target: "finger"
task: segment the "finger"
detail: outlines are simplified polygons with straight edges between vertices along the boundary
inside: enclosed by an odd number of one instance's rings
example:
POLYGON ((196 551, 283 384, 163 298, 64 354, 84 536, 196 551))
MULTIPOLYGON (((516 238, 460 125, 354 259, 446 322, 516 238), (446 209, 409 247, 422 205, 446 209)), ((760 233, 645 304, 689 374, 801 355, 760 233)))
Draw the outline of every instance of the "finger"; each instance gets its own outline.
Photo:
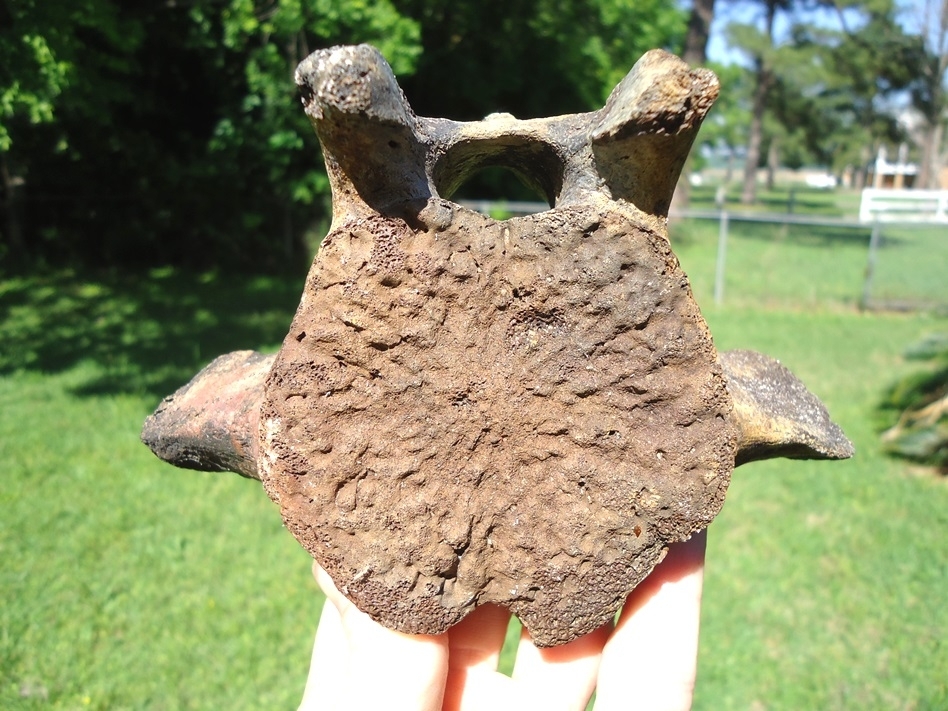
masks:
MULTIPOLYGON (((320 568, 314 566, 314 573, 330 604, 336 609, 345 645, 335 651, 346 656, 346 675, 340 683, 344 690, 344 703, 334 707, 349 709, 385 709, 395 711, 440 711, 448 665, 448 635, 408 635, 385 628, 361 611, 338 591, 327 573, 320 568)), ((319 708, 333 708, 321 704, 319 708)))
POLYGON ((511 692, 511 680, 497 671, 500 654, 503 646, 510 617, 509 611, 495 605, 478 606, 449 632, 449 669, 445 689, 443 711, 474 711, 478 709, 505 709, 506 698, 511 692))
POLYGON ((348 643, 338 611, 333 604, 325 600, 319 618, 307 681, 299 711, 313 711, 317 709, 329 709, 341 707, 340 700, 344 691, 342 684, 348 675, 348 643))
POLYGON ((584 709, 595 688, 602 652, 612 630, 612 625, 608 624, 565 645, 549 648, 538 648, 525 628, 522 634, 512 679, 519 685, 524 687, 535 701, 535 708, 552 709, 584 709))
MULTIPOLYGON (((496 653, 473 653, 468 659, 481 661, 462 673, 457 673, 453 663, 446 690, 444 711, 498 711, 540 708, 549 711, 585 708, 594 689, 599 656, 612 626, 608 625, 571 643, 556 648, 540 649, 535 646, 526 631, 522 633, 513 678, 509 678, 493 669, 497 659, 496 653)), ((504 639, 495 629, 491 635, 493 649, 499 649, 504 639)))
POLYGON ((635 707, 644 711, 686 711, 691 708, 696 672, 701 595, 707 532, 702 530, 686 542, 670 546, 666 558, 628 597, 613 635, 605 648, 600 669, 596 705, 596 711, 630 708, 630 700, 635 699, 635 707))
POLYGON ((493 671, 497 669, 500 653, 503 646, 510 617, 509 611, 497 605, 487 604, 478 607, 450 630, 449 635, 450 666, 470 670, 475 669, 493 671))

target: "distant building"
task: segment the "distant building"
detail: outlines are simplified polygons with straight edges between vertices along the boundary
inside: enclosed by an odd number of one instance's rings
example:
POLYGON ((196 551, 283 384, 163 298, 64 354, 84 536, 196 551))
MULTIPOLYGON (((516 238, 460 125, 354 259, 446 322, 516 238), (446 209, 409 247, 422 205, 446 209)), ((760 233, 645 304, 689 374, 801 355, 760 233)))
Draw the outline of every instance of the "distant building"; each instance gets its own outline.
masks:
POLYGON ((900 144, 898 156, 895 162, 890 162, 887 157, 887 152, 884 146, 879 148, 875 162, 870 166, 867 184, 875 188, 883 188, 898 189, 914 187, 918 172, 918 165, 907 161, 908 147, 904 144, 900 144))

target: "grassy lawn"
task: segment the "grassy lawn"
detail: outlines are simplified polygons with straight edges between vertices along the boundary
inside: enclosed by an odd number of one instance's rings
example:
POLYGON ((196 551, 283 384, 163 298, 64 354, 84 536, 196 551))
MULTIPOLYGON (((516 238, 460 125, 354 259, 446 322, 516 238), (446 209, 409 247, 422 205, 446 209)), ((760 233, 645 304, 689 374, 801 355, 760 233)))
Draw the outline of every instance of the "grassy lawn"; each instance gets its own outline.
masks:
POLYGON ((909 466, 882 456, 872 414, 881 389, 906 368, 899 355, 902 346, 929 331, 948 327, 948 323, 917 316, 860 315, 849 313, 786 313, 746 310, 708 315, 720 347, 748 346, 779 357, 819 394, 853 441, 858 455, 844 463, 773 461, 753 464, 736 471, 723 513, 711 528, 698 701, 698 709, 938 709, 948 707, 948 612, 943 604, 948 575, 948 482, 919 474, 909 466))
MULTIPOLYGON (((864 288, 871 226, 831 226, 750 222, 734 218, 729 223, 723 291, 725 303, 731 306, 750 306, 787 309, 843 307, 848 309, 860 302, 864 288)), ((917 306, 948 310, 948 234, 943 225, 884 225, 868 302, 873 307, 894 308, 917 306)), ((697 296, 704 305, 713 302, 719 223, 716 219, 691 219, 672 223, 671 238, 691 278, 697 296)), ((794 193, 791 216, 857 221, 859 199, 857 191, 828 192, 797 187, 794 193)), ((788 191, 764 193, 759 204, 750 210, 728 202, 732 216, 765 211, 770 215, 791 214, 788 191)), ((701 188, 694 197, 693 208, 713 209, 713 189, 701 188)))
POLYGON ((163 465, 137 441, 141 422, 158 401, 219 351, 245 347, 276 348, 298 301, 299 281, 254 280, 234 286, 209 275, 193 278, 164 271, 141 278, 90 278, 66 274, 0 281, 0 336, 4 345, 0 367, 0 456, 7 466, 0 484, 0 599, 0 709, 130 709, 293 708, 305 680, 305 666, 320 602, 308 572, 308 556, 281 527, 279 514, 256 483, 235 476, 186 472, 163 465))
MULTIPOLYGON (((294 709, 302 690, 320 598, 310 578, 308 557, 281 526, 279 514, 256 483, 228 474, 205 474, 174 469, 156 460, 137 439, 142 420, 158 402, 214 356, 232 349, 276 349, 295 309, 302 280, 253 279, 240 282, 161 270, 142 276, 70 274, 0 278, 0 456, 7 466, 0 485, 0 709, 294 709)), ((862 313, 857 310, 866 243, 832 236, 786 237, 800 261, 777 255, 765 264, 769 278, 754 272, 764 257, 741 258, 737 247, 730 250, 728 293, 722 307, 712 305, 716 224, 695 222, 672 236, 720 348, 751 347, 780 358, 822 397, 857 446, 856 459, 843 463, 775 461, 737 469, 724 510, 711 529, 696 709, 948 709, 948 607, 948 482, 880 454, 875 406, 888 384, 918 365, 902 360, 902 350, 929 332, 948 331, 948 319, 921 313, 862 313)), ((777 236, 747 223, 748 234, 733 239, 766 253, 777 236)))

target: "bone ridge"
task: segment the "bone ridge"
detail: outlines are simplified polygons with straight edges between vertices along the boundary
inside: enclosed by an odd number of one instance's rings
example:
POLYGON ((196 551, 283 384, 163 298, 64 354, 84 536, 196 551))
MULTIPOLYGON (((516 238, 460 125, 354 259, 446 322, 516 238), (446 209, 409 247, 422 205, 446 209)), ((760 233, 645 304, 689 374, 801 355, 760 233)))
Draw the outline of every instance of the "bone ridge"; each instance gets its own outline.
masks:
POLYGON ((316 52, 301 63, 295 75, 306 111, 320 139, 327 161, 334 198, 346 212, 385 212, 395 205, 432 198, 448 198, 472 174, 488 166, 508 167, 556 208, 608 199, 627 202, 646 215, 665 219, 678 176, 700 124, 718 95, 719 83, 711 71, 690 69, 682 60, 663 50, 651 50, 641 58, 598 111, 521 121, 507 114, 494 114, 484 120, 466 122, 415 116, 382 53, 370 45, 337 46, 316 52))

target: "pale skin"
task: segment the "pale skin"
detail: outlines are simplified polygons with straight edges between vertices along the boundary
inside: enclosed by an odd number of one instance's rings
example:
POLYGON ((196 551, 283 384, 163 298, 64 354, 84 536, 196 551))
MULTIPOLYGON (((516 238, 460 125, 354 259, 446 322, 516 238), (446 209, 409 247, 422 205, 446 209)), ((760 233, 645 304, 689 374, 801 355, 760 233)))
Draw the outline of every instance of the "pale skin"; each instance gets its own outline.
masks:
POLYGON ((496 670, 509 619, 506 609, 491 605, 480 606, 447 633, 436 635, 408 635, 389 630, 362 613, 336 589, 326 572, 314 565, 315 579, 327 596, 316 635, 310 670, 300 711, 351 709, 384 709, 391 711, 494 711, 531 709, 583 711, 595 690, 597 711, 627 710, 646 711, 685 711, 691 707, 695 678, 706 534, 703 530, 686 542, 672 545, 664 561, 630 594, 615 625, 609 624, 564 646, 542 649, 535 646, 524 631, 519 644, 514 671, 509 678, 496 670))

